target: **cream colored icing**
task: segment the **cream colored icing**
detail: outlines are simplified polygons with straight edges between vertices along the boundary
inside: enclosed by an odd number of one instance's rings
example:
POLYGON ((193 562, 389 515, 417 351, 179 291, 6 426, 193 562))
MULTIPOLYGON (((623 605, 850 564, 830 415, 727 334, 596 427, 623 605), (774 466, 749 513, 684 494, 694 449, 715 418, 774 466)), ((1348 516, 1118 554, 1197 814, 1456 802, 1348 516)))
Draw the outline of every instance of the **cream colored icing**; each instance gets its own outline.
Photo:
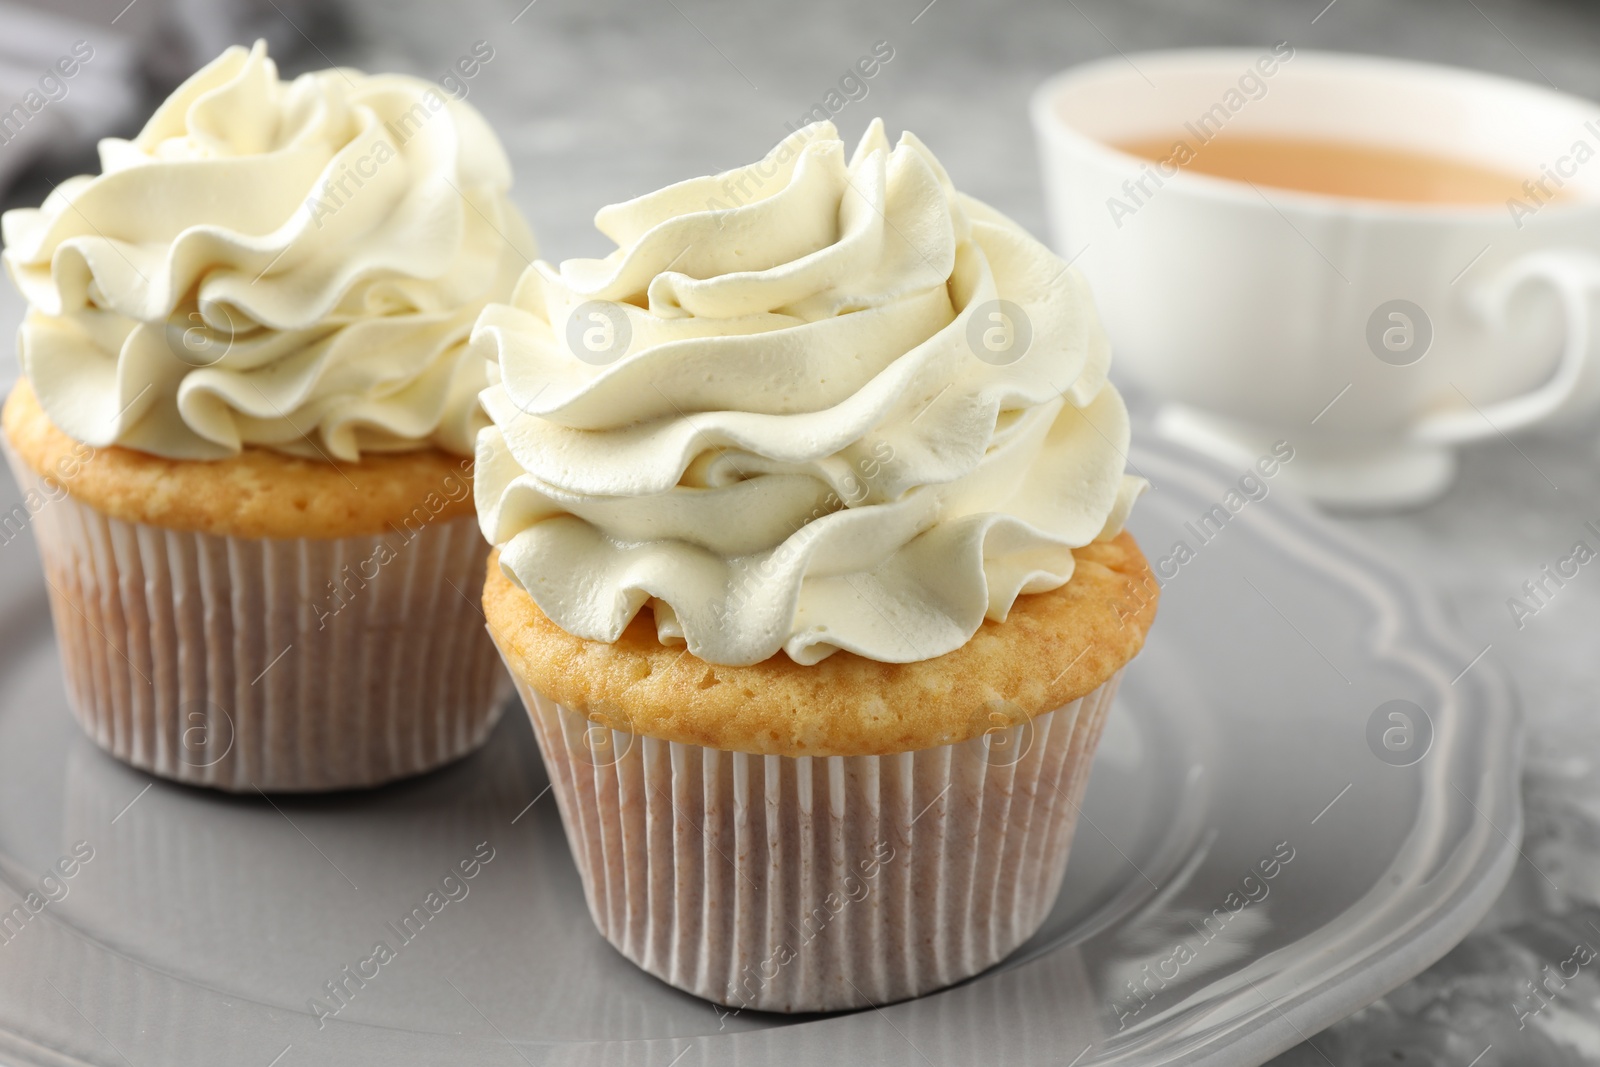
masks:
POLYGON ((759 163, 721 175, 694 179, 598 212, 596 226, 620 247, 604 259, 535 264, 523 274, 511 304, 487 307, 473 336, 493 364, 482 402, 494 423, 479 434, 476 491, 483 533, 501 549, 500 565, 560 627, 585 638, 612 642, 648 603, 660 638, 714 664, 753 664, 781 651, 807 665, 843 648, 883 662, 934 658, 967 642, 985 617, 1003 621, 1017 595, 1056 589, 1073 575, 1073 548, 1118 532, 1143 481, 1123 476, 1130 429, 1124 404, 1106 376, 1110 353, 1083 278, 1013 222, 954 189, 936 158, 909 132, 893 148, 876 121, 850 157, 829 122, 795 133, 759 163))
POLYGON ((107 139, 100 143, 101 173, 64 180, 38 208, 8 211, 3 218, 6 268, 31 305, 19 335, 22 366, 49 417, 67 434, 93 445, 121 445, 172 458, 205 460, 233 455, 248 444, 351 461, 363 453, 435 446, 467 455, 484 420, 476 396, 486 382, 482 359, 467 352, 471 326, 486 302, 506 299, 535 250, 531 234, 508 198, 510 167, 498 139, 476 111, 420 79, 333 68, 282 82, 262 42, 250 50, 233 47, 178 87, 133 140, 107 139))

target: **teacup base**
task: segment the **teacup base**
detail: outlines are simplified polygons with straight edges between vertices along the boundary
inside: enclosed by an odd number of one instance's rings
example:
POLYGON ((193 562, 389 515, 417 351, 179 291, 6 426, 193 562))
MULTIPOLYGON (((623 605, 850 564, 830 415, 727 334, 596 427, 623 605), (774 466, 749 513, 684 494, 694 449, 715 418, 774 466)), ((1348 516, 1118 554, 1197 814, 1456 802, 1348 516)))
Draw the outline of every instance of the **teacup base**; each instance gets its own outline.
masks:
POLYGON ((1160 435, 1224 462, 1249 467, 1262 456, 1271 454, 1276 443, 1287 439, 1294 450, 1294 460, 1282 464, 1274 480, 1332 509, 1357 511, 1379 511, 1421 506, 1441 496, 1452 485, 1457 467, 1454 450, 1448 446, 1389 441, 1374 447, 1326 446, 1215 416, 1181 404, 1166 404, 1157 414, 1155 426, 1160 435))

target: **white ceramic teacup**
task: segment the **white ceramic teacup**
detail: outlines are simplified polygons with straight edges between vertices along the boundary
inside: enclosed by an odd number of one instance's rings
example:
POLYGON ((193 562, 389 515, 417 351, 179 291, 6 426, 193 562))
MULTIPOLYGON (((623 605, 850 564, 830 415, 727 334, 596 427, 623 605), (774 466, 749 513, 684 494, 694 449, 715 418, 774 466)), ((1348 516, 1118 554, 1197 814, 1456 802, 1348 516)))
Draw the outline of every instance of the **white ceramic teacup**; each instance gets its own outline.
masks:
POLYGON ((1171 51, 1120 56, 1072 69, 1042 85, 1033 102, 1055 242, 1088 276, 1121 365, 1164 404, 1157 423, 1162 432, 1216 455, 1249 460, 1286 438, 1297 452, 1284 477, 1317 499, 1346 506, 1385 506, 1423 501, 1447 488, 1456 467, 1452 446, 1600 407, 1600 368, 1589 357, 1591 296, 1600 291, 1600 104, 1507 79, 1427 64, 1303 51, 1284 44, 1259 49, 1171 51), (1158 165, 1110 146, 1168 135, 1196 152, 1220 131, 1396 147, 1482 165, 1527 180, 1519 202, 1460 206, 1370 201, 1272 188, 1158 165))

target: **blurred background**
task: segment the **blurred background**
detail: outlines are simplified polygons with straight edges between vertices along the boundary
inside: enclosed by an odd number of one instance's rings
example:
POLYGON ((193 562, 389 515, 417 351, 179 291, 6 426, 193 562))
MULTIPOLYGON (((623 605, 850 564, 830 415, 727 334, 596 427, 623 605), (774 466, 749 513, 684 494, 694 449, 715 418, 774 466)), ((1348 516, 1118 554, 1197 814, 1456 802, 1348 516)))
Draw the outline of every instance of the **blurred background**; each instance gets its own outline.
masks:
MULTIPOLYGON (((911 128, 940 156, 958 187, 988 201, 1042 237, 1045 213, 1026 100, 1043 78, 1079 61, 1160 47, 1291 43, 1297 48, 1377 53, 1478 68, 1600 99, 1600 6, 1573 0, 928 0, 715 3, 701 0, 453 0, 449 4, 366 0, 14 0, 0 4, 0 110, 22 101, 59 57, 84 40, 94 56, 13 134, 0 120, 0 207, 35 205, 65 176, 96 169, 95 139, 133 133, 172 86, 227 45, 265 38, 286 75, 337 63, 445 80, 462 56, 491 54, 463 89, 501 134, 516 171, 515 197, 551 260, 610 251, 591 223, 598 206, 757 159, 827 97, 858 58, 875 52, 882 65, 859 99, 846 99, 834 118, 848 143, 881 114, 892 136, 911 128)), ((1574 431, 1470 446, 1459 482, 1443 500, 1407 515, 1341 520, 1436 586, 1469 637, 1514 676, 1531 722, 1524 860, 1501 902, 1477 933, 1422 977, 1281 1059, 1281 1064, 1454 1064, 1511 1065, 1600 1063, 1600 981, 1586 972, 1531 1027, 1519 1028, 1511 1007, 1547 963, 1566 957, 1576 941, 1600 945, 1600 722, 1593 709, 1600 689, 1600 588, 1577 585, 1521 630, 1510 624, 1504 599, 1568 546, 1583 521, 1600 518, 1600 434, 1574 431)), ((0 330, 13 331, 23 312, 20 297, 0 287, 0 330)), ((16 377, 15 358, 0 361, 0 388, 16 377)))
POLYGON ((680 179, 756 160, 825 97, 849 67, 882 40, 893 52, 860 100, 848 101, 833 120, 851 142, 874 115, 884 116, 891 135, 912 128, 941 157, 958 185, 1043 234, 1044 210, 1025 101, 1044 77, 1083 60, 1160 47, 1272 43, 1418 58, 1488 70, 1586 96, 1600 97, 1600 7, 1577 0, 1303 0, 833 0, 806 4, 689 0, 468 0, 437 3, 345 0, 6 0, 0 11, 0 108, 20 97, 74 40, 88 40, 96 52, 67 92, 0 153, 4 206, 36 203, 54 180, 94 167, 93 143, 101 134, 133 134, 166 91, 229 44, 264 38, 285 75, 338 63, 440 79, 480 40, 494 55, 467 85, 468 95, 500 132, 516 168, 516 196, 550 260, 610 250, 590 225, 595 208, 680 179))

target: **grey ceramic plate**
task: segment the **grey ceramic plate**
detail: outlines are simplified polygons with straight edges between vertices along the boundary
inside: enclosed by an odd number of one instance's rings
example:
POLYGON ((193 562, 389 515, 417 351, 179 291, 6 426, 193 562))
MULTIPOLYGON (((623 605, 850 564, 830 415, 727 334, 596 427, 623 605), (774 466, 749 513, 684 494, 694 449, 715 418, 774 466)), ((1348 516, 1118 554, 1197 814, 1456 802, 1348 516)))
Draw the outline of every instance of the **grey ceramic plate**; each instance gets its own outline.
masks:
POLYGON ((141 1067, 350 1065, 703 1064, 851 1061, 879 1064, 1258 1064, 1422 970, 1464 934, 1494 899, 1517 855, 1519 722, 1504 680, 1454 636, 1427 595, 1280 493, 1257 501, 1227 494, 1239 476, 1153 442, 1132 457, 1156 488, 1138 506, 1134 532, 1170 578, 1150 645, 1130 669, 1097 761, 1062 896, 1043 930, 1002 966, 959 987, 915 1001, 841 1016, 798 1019, 726 1013, 657 982, 628 964, 593 931, 525 716, 509 714, 485 751, 432 777, 374 792, 313 799, 228 798, 157 782, 113 762, 80 736, 66 712, 33 546, 6 530, 0 552, 0 890, 7 907, 32 890, 54 899, 33 917, 0 924, 0 1062, 141 1067), (493 853, 456 891, 362 986, 344 977, 440 886, 448 868, 493 853), (1240 508, 1214 533, 1198 517, 1230 504, 1240 508), (336 1016, 327 990, 338 981, 348 996, 336 1016), (65 857, 73 877, 43 879, 65 857), (1182 539, 1192 552, 1180 566, 1172 547, 1182 539))

